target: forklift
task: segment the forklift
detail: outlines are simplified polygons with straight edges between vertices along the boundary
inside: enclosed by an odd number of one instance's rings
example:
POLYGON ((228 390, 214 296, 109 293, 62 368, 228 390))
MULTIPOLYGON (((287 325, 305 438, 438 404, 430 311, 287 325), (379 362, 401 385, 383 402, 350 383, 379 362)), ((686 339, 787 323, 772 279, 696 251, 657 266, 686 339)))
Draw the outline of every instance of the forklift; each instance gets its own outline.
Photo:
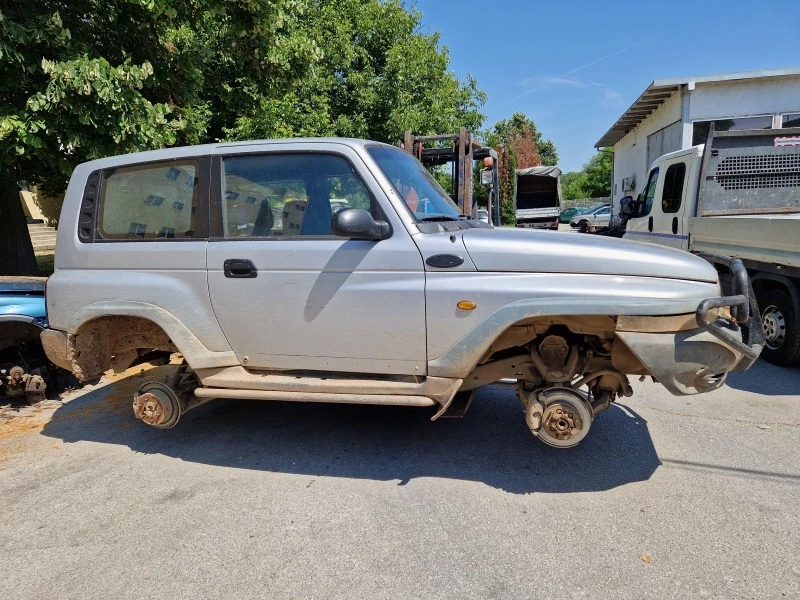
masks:
POLYGON ((431 167, 450 164, 453 187, 452 199, 458 206, 460 213, 470 218, 478 218, 477 205, 473 200, 473 162, 482 159, 481 184, 489 188, 488 200, 489 222, 495 226, 500 224, 500 214, 498 198, 498 156, 495 150, 480 143, 465 127, 461 127, 458 134, 415 136, 408 130, 405 134, 404 139, 399 145, 406 151, 413 155, 426 167, 431 167))

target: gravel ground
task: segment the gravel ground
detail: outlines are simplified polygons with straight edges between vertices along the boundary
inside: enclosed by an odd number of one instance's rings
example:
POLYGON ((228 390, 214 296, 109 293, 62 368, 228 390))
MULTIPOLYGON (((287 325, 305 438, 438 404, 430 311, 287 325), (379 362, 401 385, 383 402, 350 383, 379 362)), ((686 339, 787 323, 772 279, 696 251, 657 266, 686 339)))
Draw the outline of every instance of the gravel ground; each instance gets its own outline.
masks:
POLYGON ((725 388, 704 396, 672 397, 651 381, 634 383, 635 394, 598 417, 587 440, 576 449, 560 451, 545 447, 530 436, 514 393, 499 387, 484 388, 465 419, 431 423, 426 409, 240 402, 211 403, 187 415, 173 431, 157 431, 135 421, 129 409, 132 391, 156 370, 71 394, 65 402, 0 413, 0 544, 5 566, 0 583, 0 598, 634 598, 800 598, 800 369, 782 369, 761 362, 745 374, 734 374, 725 388))

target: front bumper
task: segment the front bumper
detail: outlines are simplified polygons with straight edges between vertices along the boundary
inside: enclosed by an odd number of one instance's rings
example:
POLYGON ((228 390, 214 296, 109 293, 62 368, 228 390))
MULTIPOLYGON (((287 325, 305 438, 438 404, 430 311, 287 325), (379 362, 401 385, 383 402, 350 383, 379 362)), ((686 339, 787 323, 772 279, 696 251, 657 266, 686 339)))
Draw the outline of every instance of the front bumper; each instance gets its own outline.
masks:
POLYGON ((732 282, 732 296, 705 299, 697 308, 696 317, 699 326, 724 343, 734 348, 743 355, 741 359, 732 370, 739 371, 747 370, 759 356, 765 344, 765 336, 756 299, 746 270, 741 260, 716 254, 704 253, 699 255, 713 263, 726 264, 730 270, 732 282), (732 321, 711 320, 711 310, 728 306, 731 310, 732 321), (735 331, 733 325, 737 326, 735 331))
POLYGON ((695 315, 698 328, 672 333, 658 333, 618 331, 618 335, 652 375, 674 395, 684 395, 702 393, 722 387, 729 372, 746 370, 756 361, 764 345, 764 335, 758 309, 746 270, 738 259, 715 256, 714 261, 729 265, 733 278, 733 294, 729 296, 709 298, 699 303, 695 315), (719 308, 730 308, 730 318, 721 316, 719 308))

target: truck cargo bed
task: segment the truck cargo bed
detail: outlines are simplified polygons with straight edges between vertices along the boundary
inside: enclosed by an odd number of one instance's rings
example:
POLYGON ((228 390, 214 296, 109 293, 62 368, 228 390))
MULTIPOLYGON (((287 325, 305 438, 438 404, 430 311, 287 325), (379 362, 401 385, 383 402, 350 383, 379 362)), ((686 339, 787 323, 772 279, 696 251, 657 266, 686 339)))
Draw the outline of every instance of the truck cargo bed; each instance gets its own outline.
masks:
POLYGON ((701 217, 689 218, 689 249, 694 252, 712 252, 765 263, 771 263, 800 268, 800 246, 797 241, 800 236, 800 215, 762 215, 754 216, 701 217))

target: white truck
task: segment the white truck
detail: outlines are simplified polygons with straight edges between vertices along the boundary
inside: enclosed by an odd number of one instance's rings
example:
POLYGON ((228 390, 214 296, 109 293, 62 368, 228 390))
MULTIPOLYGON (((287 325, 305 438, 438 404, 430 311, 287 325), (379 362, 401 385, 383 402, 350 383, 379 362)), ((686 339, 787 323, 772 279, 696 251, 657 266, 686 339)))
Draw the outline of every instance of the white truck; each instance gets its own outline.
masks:
POLYGON ((721 255, 739 258, 747 268, 761 313, 766 339, 763 357, 774 364, 789 365, 800 363, 800 128, 715 132, 712 126, 707 143, 661 156, 651 166, 646 186, 630 208, 624 238, 666 245, 700 254, 718 266, 724 287, 728 270, 716 259, 721 255))

